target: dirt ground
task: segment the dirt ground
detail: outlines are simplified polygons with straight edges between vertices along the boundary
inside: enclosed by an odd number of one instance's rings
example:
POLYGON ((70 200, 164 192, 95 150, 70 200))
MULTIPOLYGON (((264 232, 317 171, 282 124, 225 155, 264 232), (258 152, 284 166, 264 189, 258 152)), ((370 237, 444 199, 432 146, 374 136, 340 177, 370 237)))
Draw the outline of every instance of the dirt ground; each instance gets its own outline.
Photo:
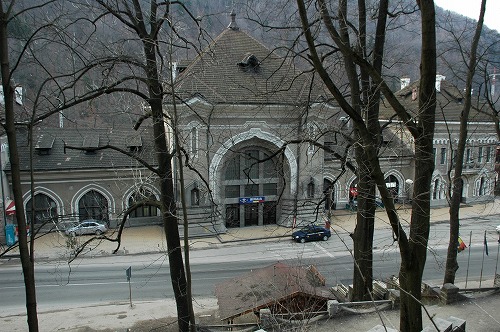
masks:
MULTIPOLYGON (((500 332, 500 292, 489 292, 471 294, 469 298, 454 304, 445 306, 435 305, 427 305, 426 309, 431 317, 445 319, 451 316, 466 320, 466 331, 475 332, 500 332)), ((292 324, 283 324, 274 329, 266 327, 266 331, 301 331, 327 332, 368 331, 378 325, 384 325, 388 328, 398 330, 399 324, 399 310, 383 310, 376 312, 357 314, 343 314, 330 318, 325 317, 313 320, 296 322, 292 324)), ((84 327, 65 331, 82 332, 112 332, 116 331, 145 332, 157 331, 170 332, 178 331, 175 317, 152 319, 138 321, 127 329, 95 329, 84 327)), ((217 309, 198 313, 197 320, 204 328, 198 331, 226 331, 220 327, 221 323, 217 314, 217 309)), ((243 328, 237 330, 244 331, 258 331, 259 325, 245 329, 243 328)), ((424 327, 431 325, 430 318, 426 316, 424 320, 424 327)))

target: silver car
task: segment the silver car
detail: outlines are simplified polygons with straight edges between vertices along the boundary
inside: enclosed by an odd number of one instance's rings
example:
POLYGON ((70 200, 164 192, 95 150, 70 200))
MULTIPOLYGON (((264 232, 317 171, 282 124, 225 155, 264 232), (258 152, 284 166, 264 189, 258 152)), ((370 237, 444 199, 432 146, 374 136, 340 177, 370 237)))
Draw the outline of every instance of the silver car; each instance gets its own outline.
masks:
POLYGON ((108 230, 107 229, 106 225, 102 223, 98 220, 90 219, 82 221, 79 225, 70 228, 65 231, 66 234, 71 236, 91 234, 100 235, 106 232, 108 230))

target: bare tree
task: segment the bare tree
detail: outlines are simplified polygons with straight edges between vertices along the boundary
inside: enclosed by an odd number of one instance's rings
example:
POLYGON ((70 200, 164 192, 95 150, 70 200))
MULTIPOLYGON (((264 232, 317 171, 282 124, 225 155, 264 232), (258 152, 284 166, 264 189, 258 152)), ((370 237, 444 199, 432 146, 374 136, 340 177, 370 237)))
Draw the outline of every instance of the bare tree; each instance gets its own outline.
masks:
POLYGON ((482 0, 479 19, 477 24, 470 51, 469 61, 467 65, 467 73, 465 94, 464 99, 464 103, 460 120, 460 134, 454 161, 454 173, 451 185, 452 192, 450 206, 450 235, 444 279, 443 283, 454 283, 457 269, 458 271, 457 254, 457 250, 459 233, 459 214, 463 188, 463 182, 462 178, 463 172, 464 155, 466 144, 468 137, 469 114, 471 109, 473 79, 477 66, 477 52, 483 25, 486 4, 486 0, 482 0))
MULTIPOLYGON (((168 37, 164 39, 163 32, 169 30, 187 45, 187 40, 179 32, 172 19, 173 12, 181 13, 198 27, 193 31, 199 32, 198 22, 181 1, 150 1, 149 6, 138 0, 111 2, 105 1, 88 2, 75 0, 71 3, 63 3, 75 9, 67 25, 51 26, 50 37, 56 39, 59 45, 69 51, 54 54, 68 54, 71 60, 67 68, 60 62, 61 67, 40 66, 48 79, 42 81, 28 122, 33 124, 83 103, 93 101, 102 94, 128 93, 147 102, 147 114, 138 114, 136 129, 148 118, 153 122, 154 140, 158 167, 152 169, 158 175, 161 195, 160 206, 167 243, 172 283, 177 305, 179 331, 186 331, 195 328, 191 303, 182 255, 178 226, 172 164, 175 155, 166 126, 171 116, 163 110, 163 101, 166 95, 173 94, 164 87, 171 72, 170 59, 165 58, 165 45, 170 45, 168 37), (83 35, 75 39, 75 31, 83 35), (77 28, 69 28, 72 21, 77 28), (101 35, 95 31, 107 32, 101 35), (121 25, 116 30, 115 25, 121 25)), ((27 42, 24 51, 14 63, 9 66, 8 27, 14 20, 14 0, 6 9, 1 2, 2 82, 6 98, 6 114, 4 127, 9 139, 14 198, 16 203, 19 232, 19 244, 26 284, 29 330, 38 331, 37 323, 33 257, 33 237, 28 247, 26 224, 23 208, 15 137, 16 133, 13 105, 15 88, 12 78, 12 72, 21 61, 23 55, 30 54, 39 65, 43 60, 38 49, 27 42)), ((25 13, 26 9, 22 8, 19 13, 25 13)), ((47 1, 44 5, 57 2, 47 1)))
MULTIPOLYGON (((375 67, 364 56, 342 40, 342 30, 338 31, 332 21, 333 17, 328 11, 325 1, 307 1, 297 0, 303 31, 314 67, 325 84, 342 108, 353 120, 364 146, 368 147, 364 152, 371 167, 371 175, 381 193, 395 236, 399 243, 402 262, 400 269, 401 300, 400 329, 406 331, 420 331, 422 327, 421 305, 420 301, 422 276, 425 263, 429 230, 430 200, 429 190, 434 163, 433 158, 433 143, 435 108, 436 41, 435 24, 435 13, 433 1, 419 1, 418 4, 421 14, 422 42, 419 97, 419 114, 413 118, 399 102, 375 67), (415 139, 415 177, 412 207, 412 214, 409 237, 404 232, 398 218, 392 198, 386 187, 375 149, 371 148, 374 143, 364 119, 353 109, 353 105, 346 102, 327 71, 318 52, 314 34, 316 20, 308 20, 308 10, 313 13, 318 12, 320 20, 324 23, 334 44, 343 55, 352 59, 354 63, 366 71, 374 86, 378 86, 390 105, 415 139)), ((339 1, 339 8, 343 8, 347 2, 339 1)), ((338 17, 341 21, 346 19, 340 11, 338 17)))

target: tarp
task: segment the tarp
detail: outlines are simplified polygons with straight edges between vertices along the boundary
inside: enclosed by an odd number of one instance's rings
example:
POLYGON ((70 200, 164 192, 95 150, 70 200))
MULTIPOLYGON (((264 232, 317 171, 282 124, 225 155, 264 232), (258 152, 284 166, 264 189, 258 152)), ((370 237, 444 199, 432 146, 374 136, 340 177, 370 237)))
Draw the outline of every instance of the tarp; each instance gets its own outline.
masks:
POLYGON ((5 203, 5 211, 7 215, 14 215, 16 211, 15 204, 16 203, 12 200, 7 200, 5 203))

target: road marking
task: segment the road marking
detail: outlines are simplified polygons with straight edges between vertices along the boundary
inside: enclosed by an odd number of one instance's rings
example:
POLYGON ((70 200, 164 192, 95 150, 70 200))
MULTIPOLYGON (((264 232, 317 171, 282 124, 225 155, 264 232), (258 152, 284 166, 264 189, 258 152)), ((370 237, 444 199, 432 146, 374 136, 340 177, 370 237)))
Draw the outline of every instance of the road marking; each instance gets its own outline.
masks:
POLYGON ((316 242, 314 242, 314 245, 318 248, 325 254, 331 258, 335 258, 335 255, 334 254, 330 252, 318 243, 316 242))

